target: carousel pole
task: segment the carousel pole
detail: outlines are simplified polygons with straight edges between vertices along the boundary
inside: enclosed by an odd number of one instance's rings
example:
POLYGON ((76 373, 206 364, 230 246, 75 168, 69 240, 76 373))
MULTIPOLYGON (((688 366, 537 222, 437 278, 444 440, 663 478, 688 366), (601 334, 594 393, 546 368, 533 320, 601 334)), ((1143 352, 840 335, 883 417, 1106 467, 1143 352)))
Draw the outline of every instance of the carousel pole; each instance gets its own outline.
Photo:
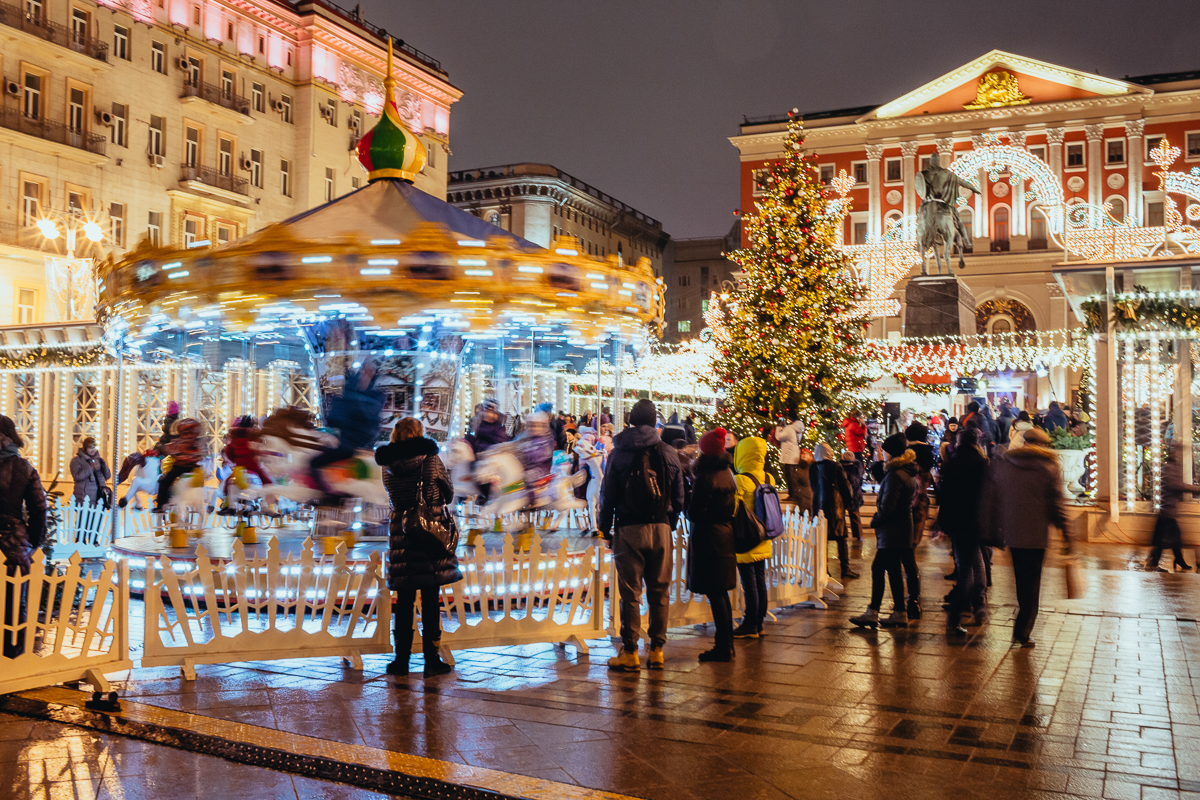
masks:
MULTIPOLYGON (((596 413, 598 422, 602 419, 602 390, 601 375, 602 357, 603 341, 598 341, 596 346, 597 352, 597 409, 596 413)), ((614 420, 614 432, 619 432, 614 420)))
POLYGON ((111 517, 110 522, 110 544, 116 541, 118 512, 117 495, 119 485, 121 414, 121 408, 123 377, 124 345, 124 334, 118 340, 115 379, 112 408, 112 426, 113 430, 111 447, 112 455, 112 496, 110 504, 111 517))

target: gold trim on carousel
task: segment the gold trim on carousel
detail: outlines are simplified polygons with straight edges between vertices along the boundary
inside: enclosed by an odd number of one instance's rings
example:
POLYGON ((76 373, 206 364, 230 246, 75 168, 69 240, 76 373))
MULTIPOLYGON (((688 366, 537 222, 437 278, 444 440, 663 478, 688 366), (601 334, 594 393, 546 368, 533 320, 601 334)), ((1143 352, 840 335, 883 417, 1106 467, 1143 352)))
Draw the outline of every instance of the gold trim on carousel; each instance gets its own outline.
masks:
POLYGON ((389 168, 382 168, 370 171, 368 177, 369 182, 384 179, 399 179, 407 181, 411 183, 415 182, 416 175, 405 170, 389 168))

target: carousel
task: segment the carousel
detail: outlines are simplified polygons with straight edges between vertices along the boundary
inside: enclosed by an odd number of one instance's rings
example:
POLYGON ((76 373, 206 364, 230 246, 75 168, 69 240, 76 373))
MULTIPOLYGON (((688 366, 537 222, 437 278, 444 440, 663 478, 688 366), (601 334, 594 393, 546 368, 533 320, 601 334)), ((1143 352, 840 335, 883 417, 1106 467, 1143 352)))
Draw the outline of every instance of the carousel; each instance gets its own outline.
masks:
MULTIPOLYGON (((386 536, 365 536, 388 503, 372 450, 400 417, 416 416, 449 455, 480 402, 520 369, 506 363, 506 343, 535 340, 549 359, 564 351, 643 351, 662 325, 663 288, 646 259, 628 265, 615 255, 602 260, 585 255, 574 237, 560 237, 545 249, 414 188, 413 181, 427 161, 423 144, 400 122, 388 54, 387 102, 377 125, 358 144, 358 158, 370 176, 366 187, 227 245, 177 250, 142 245, 119 261, 101 264, 99 307, 107 346, 117 361, 141 362, 173 336, 201 342, 218 358, 231 345, 285 344, 305 356, 317 397, 307 410, 276 396, 264 419, 226 420, 227 429, 249 428, 252 445, 230 459, 230 444, 218 477, 215 453, 193 453, 177 434, 165 453, 140 453, 141 457, 167 456, 161 469, 174 479, 154 517, 153 533, 114 539, 112 554, 137 564, 162 553, 185 565, 202 541, 209 559, 227 559, 237 537, 253 555, 259 526, 269 525, 285 556, 313 535, 327 552, 345 546, 349 560, 365 564, 372 551, 385 548, 386 536), (377 399, 383 433, 370 441, 345 442, 323 427, 331 408, 368 385, 377 399), (342 498, 335 509, 322 508, 330 496, 342 498)), ((520 489, 521 452, 505 447, 477 465, 451 457, 460 494, 475 486, 488 489, 489 503, 473 509, 475 525, 510 520, 522 511, 559 512, 579 505, 554 499, 567 493, 559 480, 520 489)), ((188 436, 205 412, 191 402, 170 432, 188 436)), ((519 365, 527 373, 538 367, 536 345, 519 365)))

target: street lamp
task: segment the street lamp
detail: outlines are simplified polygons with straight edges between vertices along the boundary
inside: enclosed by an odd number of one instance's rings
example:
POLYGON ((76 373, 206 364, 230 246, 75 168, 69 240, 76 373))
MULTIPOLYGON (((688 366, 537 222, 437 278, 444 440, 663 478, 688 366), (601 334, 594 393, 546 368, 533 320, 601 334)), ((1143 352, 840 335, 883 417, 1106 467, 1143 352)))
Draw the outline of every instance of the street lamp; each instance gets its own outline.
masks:
POLYGON ((104 232, 100 223, 73 209, 68 212, 45 210, 35 224, 38 231, 47 241, 54 241, 65 234, 66 257, 47 257, 46 264, 48 287, 62 321, 72 321, 90 317, 97 299, 97 293, 93 258, 76 258, 76 246, 80 233, 89 242, 98 243, 104 240, 104 232))

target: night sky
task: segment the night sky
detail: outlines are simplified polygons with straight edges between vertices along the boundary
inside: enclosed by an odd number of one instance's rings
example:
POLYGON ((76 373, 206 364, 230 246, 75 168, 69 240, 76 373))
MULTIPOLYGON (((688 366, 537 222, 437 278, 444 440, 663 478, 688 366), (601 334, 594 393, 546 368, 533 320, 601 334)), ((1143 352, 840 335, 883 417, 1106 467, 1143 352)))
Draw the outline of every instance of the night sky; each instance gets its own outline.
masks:
POLYGON ((451 170, 527 161, 551 163, 657 219, 676 238, 723 235, 730 227, 738 201, 737 152, 729 142, 742 118, 799 110, 815 111, 887 102, 995 48, 1108 77, 1200 69, 1200 1, 1010 0, 1003 2, 901 2, 897 0, 838 0, 831 2, 760 0, 362 0, 363 16, 441 61, 452 82, 466 93, 451 109, 451 170))

